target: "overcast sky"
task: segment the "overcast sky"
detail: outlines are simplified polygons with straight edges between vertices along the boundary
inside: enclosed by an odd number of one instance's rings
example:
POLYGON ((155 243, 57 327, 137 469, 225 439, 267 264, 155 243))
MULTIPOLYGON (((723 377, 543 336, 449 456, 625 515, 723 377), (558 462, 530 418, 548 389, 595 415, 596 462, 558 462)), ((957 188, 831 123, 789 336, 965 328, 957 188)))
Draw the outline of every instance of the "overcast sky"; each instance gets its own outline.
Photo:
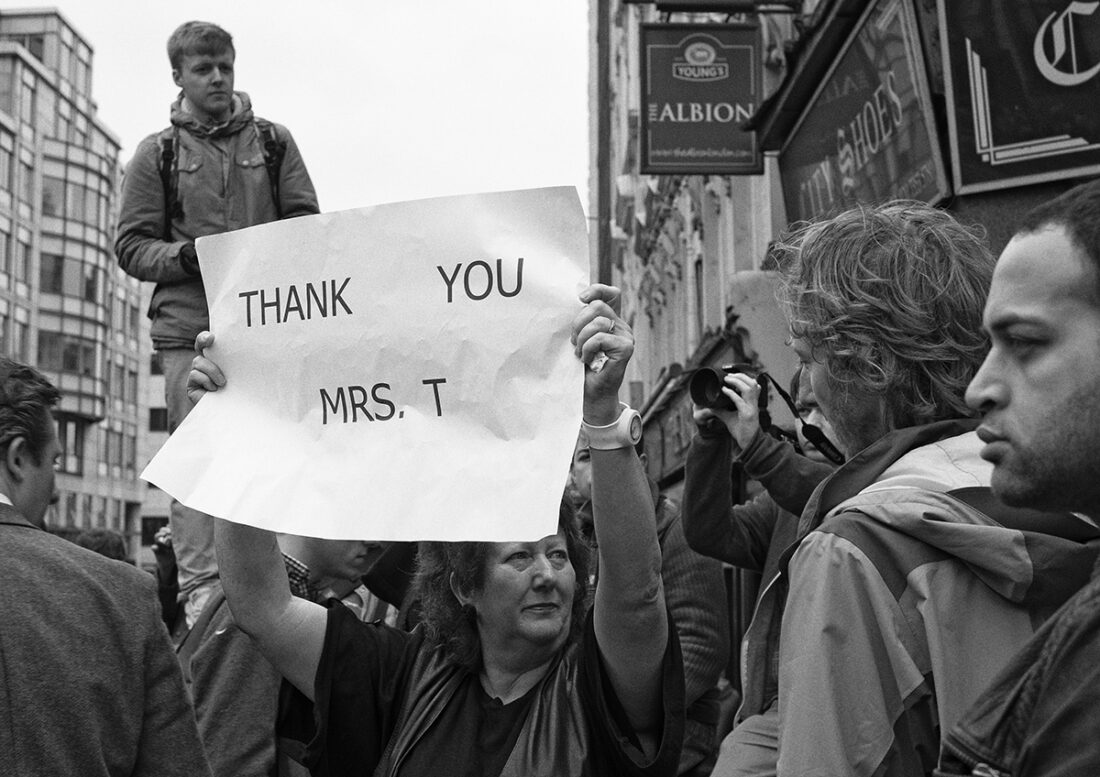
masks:
MULTIPOLYGON (((168 125, 168 110, 178 91, 172 82, 164 43, 177 24, 193 18, 219 23, 233 35, 237 54, 235 87, 250 94, 256 114, 289 126, 304 156, 324 212, 439 195, 558 185, 576 185, 587 212, 588 140, 587 115, 588 43, 588 0, 473 0, 467 3, 450 0, 314 0, 308 3, 272 0, 166 2, 162 0, 61 0, 56 6, 94 49, 92 94, 103 122, 120 138, 124 163, 143 137, 168 125)), ((0 9, 42 6, 4 0, 0 9)))

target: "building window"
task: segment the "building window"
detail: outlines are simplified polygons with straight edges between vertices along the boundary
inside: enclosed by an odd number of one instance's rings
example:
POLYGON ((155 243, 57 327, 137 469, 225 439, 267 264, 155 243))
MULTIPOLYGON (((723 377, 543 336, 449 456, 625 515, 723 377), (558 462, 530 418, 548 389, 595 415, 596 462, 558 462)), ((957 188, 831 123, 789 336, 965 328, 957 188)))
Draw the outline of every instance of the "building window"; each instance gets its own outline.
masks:
POLYGON ((20 196, 23 202, 30 204, 34 202, 34 172, 33 167, 25 162, 20 161, 19 165, 20 175, 20 196))
POLYGON ((73 527, 77 524, 78 517, 77 494, 69 492, 65 493, 61 501, 63 505, 63 522, 65 526, 73 527))
POLYGON ((14 263, 14 277, 16 281, 27 282, 31 263, 31 258, 32 248, 30 244, 19 240, 14 263))
POLYGON ((77 185, 70 182, 67 187, 66 215, 71 219, 80 220, 84 220, 85 214, 85 202, 86 188, 80 185, 77 185))
POLYGON ((45 39, 45 35, 41 33, 23 34, 12 34, 10 33, 3 36, 4 40, 13 42, 23 46, 33 56, 41 62, 44 62, 45 39))
POLYGON ((109 364, 109 375, 110 380, 109 394, 113 395, 118 401, 124 402, 128 399, 125 395, 125 371, 123 365, 119 364, 109 364))
POLYGON ((136 474, 137 466, 137 439, 136 434, 125 434, 123 441, 123 465, 126 472, 131 476, 136 474))
POLYGON ((96 372, 96 349, 95 342, 89 339, 52 332, 40 331, 38 341, 38 364, 41 369, 65 372, 94 378, 96 372))
POLYGON ((122 433, 116 430, 107 430, 107 462, 110 466, 114 475, 117 476, 120 474, 122 465, 122 433))
POLYGON ((100 271, 95 267, 88 265, 83 265, 83 299, 88 302, 98 302, 100 285, 99 280, 100 271))
POLYGON ((85 423, 74 417, 59 414, 57 421, 59 443, 62 453, 60 460, 60 468, 62 472, 79 475, 83 475, 85 435, 85 423))
POLYGON ((93 189, 85 188, 84 213, 80 216, 87 225, 98 226, 100 221, 99 216, 100 198, 97 192, 93 189))
POLYGON ((61 363, 62 335, 56 332, 40 331, 38 339, 38 366, 42 369, 54 371, 60 370, 61 363))
POLYGON ((13 334, 13 357, 18 361, 28 361, 28 356, 29 328, 27 323, 16 320, 14 323, 13 334))
POLYGON ((4 139, 8 141, 3 147, 0 147, 0 189, 9 190, 12 188, 11 181, 11 177, 14 158, 12 148, 13 143, 8 136, 4 135, 4 139))
POLYGON ((95 377, 95 345, 93 341, 72 337, 64 340, 62 354, 62 371, 89 377, 95 377))
POLYGON ((16 58, 5 57, 0 62, 0 109, 9 114, 14 114, 14 92, 13 88, 14 80, 14 70, 13 65, 16 58))
POLYGON ((52 216, 62 216, 64 212, 64 197, 65 183, 63 179, 50 176, 43 176, 42 209, 43 215, 52 216))
POLYGON ((21 99, 21 113, 19 118, 28 123, 33 123, 35 116, 35 105, 36 91, 33 76, 29 78, 25 78, 22 86, 21 99))
POLYGON ((92 494, 81 494, 80 500, 81 504, 81 515, 80 524, 82 528, 91 528, 92 506, 92 494))
POLYGON ((58 294, 95 303, 99 302, 103 274, 100 269, 78 260, 51 253, 42 253, 41 257, 39 278, 40 290, 44 293, 58 294))
POLYGON ((149 432, 168 432, 167 408, 149 408, 149 432))
POLYGON ((163 372, 158 354, 155 350, 150 356, 150 375, 157 376, 163 375, 163 372))
POLYGON ((63 277, 65 260, 62 255, 43 253, 41 257, 40 276, 40 289, 41 293, 61 294, 63 287, 63 277))

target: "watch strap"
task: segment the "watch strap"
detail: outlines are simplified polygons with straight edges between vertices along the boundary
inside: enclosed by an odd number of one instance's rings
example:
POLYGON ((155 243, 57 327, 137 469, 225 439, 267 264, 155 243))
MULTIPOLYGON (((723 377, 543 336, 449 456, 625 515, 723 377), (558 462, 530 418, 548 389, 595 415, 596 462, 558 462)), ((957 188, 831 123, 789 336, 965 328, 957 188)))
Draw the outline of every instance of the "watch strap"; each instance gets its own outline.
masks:
POLYGON ((617 419, 609 424, 597 426, 589 424, 582 420, 582 426, 588 441, 588 448, 599 450, 611 450, 634 447, 641 438, 641 418, 639 413, 624 403, 620 403, 622 411, 617 419))

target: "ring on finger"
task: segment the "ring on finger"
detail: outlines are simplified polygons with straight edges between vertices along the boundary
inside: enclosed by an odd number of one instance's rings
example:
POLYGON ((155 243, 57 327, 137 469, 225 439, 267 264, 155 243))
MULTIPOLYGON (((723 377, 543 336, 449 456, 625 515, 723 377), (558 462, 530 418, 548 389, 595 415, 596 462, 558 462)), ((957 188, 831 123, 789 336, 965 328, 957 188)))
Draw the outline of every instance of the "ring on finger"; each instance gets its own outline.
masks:
POLYGON ((608 325, 607 334, 612 334, 615 326, 614 320, 609 318, 608 321, 608 325))

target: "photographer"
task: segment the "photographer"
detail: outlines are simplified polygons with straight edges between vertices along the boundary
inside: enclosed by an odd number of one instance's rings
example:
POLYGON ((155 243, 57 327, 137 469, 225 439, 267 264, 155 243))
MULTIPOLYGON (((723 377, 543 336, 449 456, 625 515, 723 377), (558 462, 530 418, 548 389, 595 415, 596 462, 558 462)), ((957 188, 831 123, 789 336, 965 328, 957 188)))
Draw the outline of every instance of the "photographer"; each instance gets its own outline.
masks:
MULTIPOLYGON (((772 436, 761 429, 759 407, 761 389, 758 380, 743 372, 725 375, 721 393, 736 410, 695 405, 694 416, 698 432, 691 446, 686 467, 683 520, 688 545, 698 552, 764 575, 755 615, 743 639, 741 682, 743 696, 733 731, 724 739, 713 775, 774 772, 778 749, 777 666, 779 621, 783 605, 782 587, 771 585, 779 573, 779 556, 795 539, 799 514, 817 484, 834 470, 819 450, 799 435, 803 456, 793 446, 772 436), (746 504, 734 505, 730 472, 736 458, 748 475, 767 489, 746 504)), ((831 432, 799 370, 792 381, 792 391, 798 398, 795 409, 801 420, 798 428, 811 421, 831 432)), ((718 397, 712 395, 710 404, 720 404, 718 397)))

